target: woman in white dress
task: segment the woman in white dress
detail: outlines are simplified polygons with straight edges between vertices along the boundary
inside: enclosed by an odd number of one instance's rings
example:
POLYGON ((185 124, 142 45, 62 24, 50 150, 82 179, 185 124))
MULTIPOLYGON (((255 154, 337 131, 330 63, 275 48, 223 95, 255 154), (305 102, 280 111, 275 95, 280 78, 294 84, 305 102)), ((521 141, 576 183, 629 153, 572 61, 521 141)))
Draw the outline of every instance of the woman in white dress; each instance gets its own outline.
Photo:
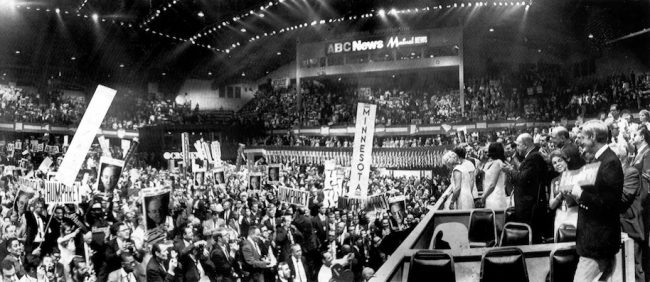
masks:
POLYGON ((560 225, 565 224, 573 225, 575 227, 577 226, 578 212, 578 205, 573 198, 564 196, 560 191, 560 186, 561 174, 567 170, 567 157, 560 151, 557 150, 552 152, 550 158, 552 165, 555 171, 560 174, 560 175, 551 181, 552 194, 549 201, 549 208, 556 211, 554 226, 554 236, 555 236, 560 225))
POLYGON ((443 156, 442 161, 452 172, 451 183, 452 191, 453 191, 446 205, 446 209, 465 210, 469 210, 474 208, 474 199, 472 195, 472 189, 474 186, 475 177, 474 176, 475 167, 468 161, 461 161, 456 153, 449 151, 443 156))
POLYGON ((488 160, 483 169, 485 176, 483 180, 484 191, 481 200, 485 207, 494 210, 502 210, 507 208, 507 199, 505 191, 505 186, 506 174, 500 169, 504 166, 505 158, 504 146, 500 143, 491 143, 488 148, 487 156, 488 160))

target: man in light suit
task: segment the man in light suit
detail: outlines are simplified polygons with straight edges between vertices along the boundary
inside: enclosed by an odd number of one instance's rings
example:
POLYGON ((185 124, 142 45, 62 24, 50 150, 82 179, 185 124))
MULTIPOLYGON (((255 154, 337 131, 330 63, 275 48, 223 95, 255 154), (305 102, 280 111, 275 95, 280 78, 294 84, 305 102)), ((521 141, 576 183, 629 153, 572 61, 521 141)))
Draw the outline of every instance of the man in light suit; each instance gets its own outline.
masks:
POLYGON ((601 280, 605 280, 610 277, 615 267, 615 256, 619 249, 621 241, 620 210, 624 178, 621 162, 607 145, 609 132, 607 126, 603 121, 592 120, 583 124, 579 136, 580 143, 586 152, 595 155, 595 161, 600 162, 594 185, 584 186, 574 186, 571 191, 565 190, 564 193, 573 197, 579 205, 576 244, 577 252, 580 257, 573 281, 592 281, 597 278, 601 280))
POLYGON ((264 269, 271 267, 270 259, 262 258, 262 254, 261 249, 257 242, 258 242, 261 232, 258 226, 251 226, 248 233, 248 237, 244 241, 242 245, 242 252, 244 263, 244 271, 249 272, 249 277, 244 277, 243 281, 257 281, 264 282, 264 269))
POLYGON ((306 259, 302 255, 302 247, 298 244, 293 244, 291 247, 291 257, 286 261, 289 266, 291 270, 291 277, 293 282, 307 282, 313 280, 312 274, 306 259))
POLYGON ((135 266, 137 263, 133 255, 129 252, 125 252, 120 255, 122 261, 121 263, 122 267, 119 269, 114 271, 109 274, 107 282, 139 282, 138 277, 134 272, 135 266))

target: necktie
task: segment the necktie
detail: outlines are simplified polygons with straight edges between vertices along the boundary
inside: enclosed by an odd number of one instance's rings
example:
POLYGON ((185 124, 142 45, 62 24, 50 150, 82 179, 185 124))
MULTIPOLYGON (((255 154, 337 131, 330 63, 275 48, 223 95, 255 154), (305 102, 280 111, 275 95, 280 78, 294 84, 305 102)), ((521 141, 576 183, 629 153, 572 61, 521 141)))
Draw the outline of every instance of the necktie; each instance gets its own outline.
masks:
POLYGON ((304 271, 304 269, 300 260, 294 258, 294 263, 296 267, 298 282, 306 282, 306 275, 304 271))

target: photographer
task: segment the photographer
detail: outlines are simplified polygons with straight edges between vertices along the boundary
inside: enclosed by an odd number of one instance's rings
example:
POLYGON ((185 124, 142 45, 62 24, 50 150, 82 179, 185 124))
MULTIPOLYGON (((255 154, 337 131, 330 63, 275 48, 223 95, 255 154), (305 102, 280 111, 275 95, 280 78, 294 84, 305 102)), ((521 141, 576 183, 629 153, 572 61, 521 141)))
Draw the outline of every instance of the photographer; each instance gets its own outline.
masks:
POLYGON ((75 256, 70 264, 71 272, 71 277, 73 282, 92 282, 96 281, 96 277, 92 271, 88 266, 85 260, 80 256, 75 256))
POLYGON ((135 242, 130 238, 131 234, 131 229, 123 222, 119 222, 111 225, 111 234, 116 234, 116 238, 109 241, 106 247, 105 254, 106 261, 100 274, 98 275, 100 279, 107 277, 108 274, 120 268, 120 256, 126 253, 131 254, 136 261, 141 262, 142 258, 139 252, 135 248, 135 242))

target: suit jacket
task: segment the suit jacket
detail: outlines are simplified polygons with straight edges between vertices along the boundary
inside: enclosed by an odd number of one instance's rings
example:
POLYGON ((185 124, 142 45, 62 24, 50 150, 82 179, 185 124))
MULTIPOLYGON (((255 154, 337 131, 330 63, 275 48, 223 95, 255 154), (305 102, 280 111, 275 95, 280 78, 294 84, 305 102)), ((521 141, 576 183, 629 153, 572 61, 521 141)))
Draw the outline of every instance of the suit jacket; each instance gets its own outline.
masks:
POLYGON ((325 221, 321 220, 319 216, 317 215, 313 217, 312 218, 312 227, 315 231, 316 235, 319 240, 319 242, 325 242, 327 235, 328 229, 327 218, 326 216, 325 221))
MULTIPOLYGON (((648 156, 650 156, 650 144, 645 147, 635 155, 632 166, 633 166, 639 171, 639 175, 646 171, 650 170, 650 169, 649 165, 646 165, 646 161, 648 160, 648 156)), ((642 180, 641 183, 641 187, 643 187, 647 192, 650 188, 650 182, 646 180, 642 180)))
MULTIPOLYGON (((247 237, 243 242, 241 250, 243 259, 244 270, 249 272, 253 275, 262 275, 263 271, 267 266, 266 262, 261 260, 262 255, 260 252, 259 253, 247 237)), ((257 247, 261 250, 261 246, 257 247)))
POLYGON ((585 165, 585 162, 582 158, 579 151, 577 146, 575 144, 571 143, 567 143, 561 148, 561 152, 565 154, 570 160, 567 165, 569 170, 574 170, 579 168, 585 165))
MULTIPOLYGON (((108 278, 107 282, 126 282, 129 280, 123 280, 122 274, 121 273, 121 269, 117 269, 119 270, 112 271, 108 276, 108 278)), ((138 275, 134 272, 133 275, 135 279, 136 282, 142 282, 138 275)), ((150 281, 152 280, 147 280, 150 281)))
MULTIPOLYGON (((197 268, 197 262, 188 256, 182 260, 182 268, 180 276, 184 282, 196 282, 200 281, 201 276, 198 267, 197 268)), ((209 277, 206 266, 203 259, 199 257, 198 263, 200 263, 202 268, 205 273, 209 277)))
POLYGON ((521 164, 518 170, 509 174, 511 181, 515 187, 514 195, 516 216, 518 221, 532 225, 533 208, 537 202, 547 201, 544 199, 538 199, 538 193, 545 198, 545 190, 539 191, 539 189, 543 189, 547 181, 547 166, 542 155, 538 153, 538 147, 528 153, 528 154, 521 164))
POLYGON ((156 257, 154 255, 149 261, 146 268, 146 272, 147 282, 170 282, 175 281, 175 277, 169 274, 163 267, 156 257))
MULTIPOLYGON (((36 216, 40 217, 43 224, 44 229, 47 224, 47 219, 40 215, 35 215, 34 212, 28 212, 24 213, 26 225, 25 236, 26 242, 34 242, 38 232, 38 226, 36 216)), ((25 249, 26 253, 30 253, 35 248, 34 244, 25 244, 25 249)), ((45 230, 40 230, 43 231, 43 235, 45 235, 45 230)), ((46 238, 42 238, 43 240, 46 238)))
MULTIPOLYGON (((234 257, 230 257, 230 253, 225 253, 219 245, 215 245, 210 255, 210 259, 214 265, 215 271, 218 275, 222 275, 228 277, 232 276, 233 270, 233 264, 236 262, 234 257)), ((226 252, 230 252, 229 246, 226 246, 226 252)))
POLYGON ((643 213, 643 199, 647 198, 648 191, 641 188, 641 178, 638 170, 634 167, 627 167, 624 171, 624 180, 622 196, 622 200, 620 220, 622 231, 628 234, 632 238, 638 241, 643 241, 645 232, 644 230, 643 213))
MULTIPOLYGON (((121 257, 116 253, 120 250, 116 239, 112 239, 114 240, 109 241, 105 249, 105 269, 101 272, 106 273, 110 273, 121 268, 121 257)), ((136 261, 142 262, 142 258, 137 251, 133 254, 136 261)), ((135 246, 134 240, 129 240, 134 246, 135 246)))
MULTIPOLYGON (((276 231, 276 235, 275 239, 276 245, 279 250, 279 255, 281 256, 277 259, 283 261, 287 260, 291 253, 291 241, 286 227, 278 227, 276 231)), ((294 243, 300 243, 302 240, 302 234, 297 230, 291 227, 291 234, 294 240, 294 243)))
POLYGON ((578 200, 579 206, 577 228, 577 236, 576 245, 578 255, 595 259, 611 258, 618 252, 621 238, 620 215, 620 210, 624 176, 621 164, 614 152, 610 149, 606 147, 605 151, 596 159, 601 163, 593 186, 583 186, 581 196, 578 200))
POLYGON ((179 255, 179 259, 181 259, 186 256, 194 249, 194 245, 192 244, 186 245, 183 239, 178 239, 174 241, 174 250, 176 250, 177 251, 179 255))
POLYGON ((24 261, 21 262, 18 258, 11 254, 9 254, 2 260, 11 262, 14 266, 16 272, 16 276, 21 277, 25 275, 25 271, 23 265, 24 261))
MULTIPOLYGON (((303 269, 304 269, 306 277, 307 277, 308 281, 312 281, 313 279, 313 275, 311 272, 304 256, 301 256, 300 260, 302 264, 303 269)), ((286 261, 291 271, 291 277, 293 281, 297 281, 297 277, 296 268, 293 261, 293 256, 286 260, 286 261)))

